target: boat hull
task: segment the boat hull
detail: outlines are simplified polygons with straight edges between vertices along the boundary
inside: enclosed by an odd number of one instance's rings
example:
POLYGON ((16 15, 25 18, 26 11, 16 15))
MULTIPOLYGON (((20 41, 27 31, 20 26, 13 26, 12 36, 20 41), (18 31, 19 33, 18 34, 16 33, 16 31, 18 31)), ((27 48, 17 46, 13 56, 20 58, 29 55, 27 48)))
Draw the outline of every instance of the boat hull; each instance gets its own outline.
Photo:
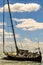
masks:
POLYGON ((28 50, 23 51, 25 50, 20 50, 18 54, 13 52, 8 53, 4 53, 8 58, 8 59, 12 60, 25 61, 32 61, 41 62, 42 61, 42 57, 41 52, 40 50, 38 54, 38 52, 33 53, 31 52, 26 51, 28 50))
POLYGON ((41 55, 37 57, 33 58, 25 57, 13 56, 15 57, 11 56, 8 55, 7 57, 12 60, 24 61, 30 61, 41 62, 42 60, 42 59, 41 55))

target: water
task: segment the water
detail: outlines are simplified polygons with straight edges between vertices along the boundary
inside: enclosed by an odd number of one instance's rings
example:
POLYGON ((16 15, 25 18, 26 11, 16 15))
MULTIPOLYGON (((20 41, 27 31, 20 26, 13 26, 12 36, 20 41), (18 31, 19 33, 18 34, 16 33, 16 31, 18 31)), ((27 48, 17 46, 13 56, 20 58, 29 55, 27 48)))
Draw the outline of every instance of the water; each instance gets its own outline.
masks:
POLYGON ((43 65, 43 59, 41 63, 29 61, 17 61, 11 60, 1 59, 5 56, 2 54, 0 54, 0 65, 43 65))

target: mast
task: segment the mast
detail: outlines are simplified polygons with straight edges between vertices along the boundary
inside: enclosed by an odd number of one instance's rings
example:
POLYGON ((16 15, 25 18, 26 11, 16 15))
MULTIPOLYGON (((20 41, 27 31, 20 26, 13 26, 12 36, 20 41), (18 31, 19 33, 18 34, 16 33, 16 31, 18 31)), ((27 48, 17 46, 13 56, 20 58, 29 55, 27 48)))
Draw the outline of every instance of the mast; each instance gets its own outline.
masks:
POLYGON ((3 1, 3 54, 4 52, 4 0, 3 1))
POLYGON ((10 8, 9 4, 9 0, 7 0, 9 12, 11 23, 13 35, 15 44, 16 50, 17 54, 18 53, 18 49, 15 36, 14 28, 12 18, 10 8))

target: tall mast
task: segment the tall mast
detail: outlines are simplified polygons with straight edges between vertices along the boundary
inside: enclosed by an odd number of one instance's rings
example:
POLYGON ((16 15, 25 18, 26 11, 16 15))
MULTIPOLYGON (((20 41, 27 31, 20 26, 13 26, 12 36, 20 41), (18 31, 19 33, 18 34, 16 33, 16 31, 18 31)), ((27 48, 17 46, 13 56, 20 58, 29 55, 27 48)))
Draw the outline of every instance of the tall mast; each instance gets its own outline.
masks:
POLYGON ((3 54, 4 52, 4 4, 5 0, 3 0, 3 54))
POLYGON ((14 28, 12 18, 10 8, 9 4, 9 0, 7 0, 9 12, 11 23, 12 29, 14 40, 17 53, 18 53, 18 49, 15 36, 14 28))

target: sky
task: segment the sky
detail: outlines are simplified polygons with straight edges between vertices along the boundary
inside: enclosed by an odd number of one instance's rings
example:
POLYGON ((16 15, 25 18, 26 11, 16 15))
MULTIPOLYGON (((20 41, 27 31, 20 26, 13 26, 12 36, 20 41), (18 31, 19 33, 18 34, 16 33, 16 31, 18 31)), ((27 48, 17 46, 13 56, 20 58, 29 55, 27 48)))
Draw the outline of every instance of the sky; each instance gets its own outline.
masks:
MULTIPOLYGON (((16 40, 22 42, 24 40, 29 40, 34 42, 35 41, 43 42, 43 0, 9 0, 10 9, 11 11, 12 19, 14 27, 15 34, 16 38, 16 40)), ((8 9, 7 0, 4 0, 4 7, 3 4, 3 0, 0 0, 0 40, 2 41, 3 36, 2 38, 3 30, 3 6, 5 10, 4 13, 4 20, 5 24, 4 22, 5 30, 4 28, 5 36, 5 41, 8 41, 6 42, 11 41, 9 42, 13 41, 12 38, 13 38, 12 34, 12 30, 11 25, 9 13, 8 9)))

